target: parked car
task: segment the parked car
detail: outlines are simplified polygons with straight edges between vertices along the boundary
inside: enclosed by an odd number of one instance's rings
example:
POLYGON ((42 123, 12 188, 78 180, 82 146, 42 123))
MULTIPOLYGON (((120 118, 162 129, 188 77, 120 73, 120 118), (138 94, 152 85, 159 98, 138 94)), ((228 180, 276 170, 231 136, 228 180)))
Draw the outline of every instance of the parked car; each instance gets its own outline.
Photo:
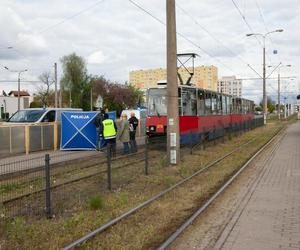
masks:
POLYGON ((66 108, 29 108, 31 109, 26 109, 20 110, 13 114, 6 122, 7 123, 33 123, 52 122, 61 121, 61 113, 65 111, 82 111, 82 109, 66 108))

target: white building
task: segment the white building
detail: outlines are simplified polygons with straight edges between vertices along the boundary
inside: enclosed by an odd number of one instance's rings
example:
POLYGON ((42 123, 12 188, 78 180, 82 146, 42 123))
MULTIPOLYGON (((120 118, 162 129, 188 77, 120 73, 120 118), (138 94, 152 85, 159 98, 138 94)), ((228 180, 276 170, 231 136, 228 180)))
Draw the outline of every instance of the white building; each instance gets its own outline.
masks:
MULTIPOLYGON (((5 117, 9 117, 13 114, 18 110, 18 92, 16 91, 12 91, 7 95, 0 95, 0 118, 4 119, 5 117)), ((20 91, 20 109, 30 108, 30 104, 33 100, 33 97, 29 95, 26 91, 20 91)))
POLYGON ((218 81, 218 92, 228 94, 233 96, 242 97, 242 80, 238 79, 237 80, 235 76, 225 76, 227 77, 223 77, 219 80, 218 81))

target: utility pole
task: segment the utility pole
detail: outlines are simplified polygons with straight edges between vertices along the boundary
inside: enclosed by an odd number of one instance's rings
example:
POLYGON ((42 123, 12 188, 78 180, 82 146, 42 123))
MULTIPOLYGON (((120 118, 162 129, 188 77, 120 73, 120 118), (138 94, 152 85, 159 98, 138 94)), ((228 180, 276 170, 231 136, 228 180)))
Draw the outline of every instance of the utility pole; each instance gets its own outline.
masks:
POLYGON ((280 73, 278 73, 278 106, 277 108, 278 116, 279 121, 281 117, 280 114, 281 109, 280 106, 280 73))
POLYGON ((55 108, 59 107, 58 106, 58 100, 57 85, 57 63, 54 63, 54 73, 55 87, 55 108))
POLYGON ((263 39, 263 109, 264 121, 264 125, 266 125, 267 117, 267 111, 268 111, 267 107, 267 103, 266 86, 266 73, 265 56, 265 44, 266 36, 267 36, 272 33, 279 32, 283 32, 283 29, 276 29, 278 30, 271 31, 264 34, 256 33, 252 33, 245 35, 248 36, 261 36, 263 39))
POLYGON ((90 108, 92 112, 93 110, 93 90, 92 85, 91 83, 90 96, 90 108))
POLYGON ((5 69, 11 72, 15 72, 18 73, 18 112, 20 109, 20 83, 21 73, 28 71, 27 69, 18 71, 14 70, 10 70, 8 67, 4 66, 5 69))
POLYGON ((265 38, 264 36, 263 49, 263 111, 264 119, 264 123, 266 126, 267 116, 267 111, 268 111, 267 107, 267 103, 266 86, 266 73, 265 56, 265 38))
POLYGON ((18 112, 20 109, 20 76, 21 72, 18 72, 18 112))
POLYGON ((169 165, 176 165, 180 160, 180 138, 179 127, 178 104, 178 94, 177 71, 177 49, 176 26, 176 17, 175 0, 166 0, 167 22, 167 106, 167 146, 169 165))
POLYGON ((286 114, 287 116, 286 111, 286 97, 284 97, 284 101, 285 99, 284 104, 284 119, 288 118, 287 117, 286 114))
POLYGON ((63 104, 62 103, 62 90, 63 92, 62 88, 62 84, 60 80, 59 87, 59 106, 61 109, 63 104))

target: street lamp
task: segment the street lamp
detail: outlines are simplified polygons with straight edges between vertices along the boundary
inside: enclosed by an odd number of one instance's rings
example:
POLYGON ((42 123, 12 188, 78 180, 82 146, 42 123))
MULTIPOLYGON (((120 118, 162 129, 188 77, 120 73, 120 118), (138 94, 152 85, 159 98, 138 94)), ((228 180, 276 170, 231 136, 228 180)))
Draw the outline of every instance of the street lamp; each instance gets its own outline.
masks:
POLYGON ((21 73, 28 71, 27 69, 23 70, 18 70, 20 71, 16 70, 11 70, 7 67, 5 66, 4 68, 9 71, 14 73, 18 73, 18 112, 20 109, 20 79, 21 73))
POLYGON ((267 112, 267 104, 266 87, 266 73, 265 56, 265 39, 269 34, 277 32, 283 32, 283 29, 278 29, 273 31, 265 33, 266 34, 256 33, 252 33, 245 35, 248 36, 261 36, 263 39, 263 110, 264 120, 264 124, 266 124, 267 112))
POLYGON ((1 47, 0 49, 4 50, 7 49, 13 49, 13 47, 11 46, 7 46, 9 47, 1 47))
POLYGON ((288 87, 291 82, 291 81, 295 80, 292 78, 291 77, 290 82, 287 83, 284 87, 284 92, 282 93, 285 93, 284 100, 284 119, 288 118, 286 117, 290 115, 290 104, 288 102, 289 100, 288 96, 289 92, 287 92, 288 87), (286 101, 287 99, 288 101, 286 101))
MULTIPOLYGON (((290 64, 286 65, 284 65, 280 62, 278 66, 276 66, 274 70, 272 72, 278 68, 278 108, 277 106, 278 117, 279 121, 281 117, 280 115, 281 111, 280 113, 281 109, 280 111, 280 69, 283 67, 291 67, 291 65, 290 64)), ((271 67, 273 66, 269 66, 267 67, 271 67)))

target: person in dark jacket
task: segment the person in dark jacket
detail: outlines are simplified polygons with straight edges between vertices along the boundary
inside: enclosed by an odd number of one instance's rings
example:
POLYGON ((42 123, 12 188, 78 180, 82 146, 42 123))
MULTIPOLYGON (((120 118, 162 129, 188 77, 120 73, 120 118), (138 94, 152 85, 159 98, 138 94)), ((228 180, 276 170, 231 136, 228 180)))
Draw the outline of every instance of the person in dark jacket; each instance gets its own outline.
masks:
POLYGON ((112 156, 115 157, 116 155, 116 146, 117 128, 116 123, 111 119, 109 117, 107 113, 104 114, 104 119, 100 127, 100 136, 102 136, 106 141, 111 151, 112 156))
POLYGON ((104 112, 103 108, 97 115, 95 118, 94 123, 96 127, 97 137, 97 141, 96 146, 97 144, 97 150, 101 150, 106 147, 106 143, 105 139, 101 136, 100 135, 100 127, 102 126, 102 122, 104 119, 105 110, 104 112))
POLYGON ((129 120, 130 136, 130 145, 131 151, 132 153, 137 152, 136 135, 136 130, 138 126, 139 122, 139 120, 135 117, 135 113, 133 111, 129 120))

